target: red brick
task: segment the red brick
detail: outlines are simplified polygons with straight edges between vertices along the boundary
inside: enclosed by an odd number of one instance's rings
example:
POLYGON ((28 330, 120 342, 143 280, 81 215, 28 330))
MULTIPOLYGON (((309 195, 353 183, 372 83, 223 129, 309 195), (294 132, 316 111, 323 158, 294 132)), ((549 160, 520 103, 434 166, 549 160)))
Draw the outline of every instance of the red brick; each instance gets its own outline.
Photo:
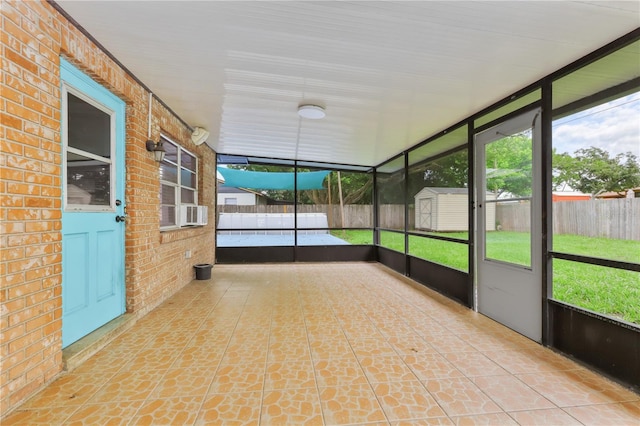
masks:
POLYGON ((55 232, 51 233, 45 233, 41 234, 42 238, 42 242, 46 242, 61 241, 62 237, 60 233, 58 232, 55 232))
POLYGON ((45 335, 49 336, 57 332, 61 332, 62 321, 60 320, 55 320, 44 327, 43 331, 45 335))
POLYGON ((40 138, 23 132, 17 131, 13 129, 7 129, 7 133, 6 136, 9 140, 36 147, 40 146, 40 138))
POLYGON ((45 116, 40 116, 40 124, 44 126, 57 131, 60 130, 60 121, 57 119, 45 116))
POLYGON ((11 75, 5 74, 4 79, 4 83, 9 87, 11 87, 25 95, 30 96, 36 98, 40 95, 38 89, 27 83, 21 78, 16 77, 11 75))
POLYGON ((55 294, 54 290, 50 288, 45 288, 44 290, 29 294, 25 298, 26 302, 25 302, 27 306, 37 305, 41 303, 54 298, 55 294))
POLYGON ((40 195, 44 197, 55 197, 57 198, 51 199, 52 203, 50 207, 56 207, 60 205, 58 196, 59 197, 60 197, 62 193, 60 188, 54 187, 42 187, 41 189, 41 193, 40 195))
POLYGON ((29 195, 40 195, 40 187, 37 185, 30 184, 9 182, 7 185, 7 192, 12 194, 29 195))
POLYGON ((29 332, 36 329, 40 328, 49 323, 53 321, 53 313, 47 313, 49 314, 42 315, 26 322, 26 331, 29 332))
POLYGON ((55 176, 59 176, 61 173, 61 168, 59 165, 48 163, 43 163, 41 169, 42 173, 50 174, 55 176))
POLYGON ((10 155, 6 157, 7 161, 6 166, 11 167, 17 168, 25 170, 40 170, 40 164, 42 163, 33 160, 27 159, 21 156, 17 155, 10 155))
POLYGON ((25 234, 21 235, 11 236, 7 238, 7 243, 9 247, 14 247, 26 245, 37 244, 41 243, 41 239, 40 235, 34 234, 25 234))
MULTIPOLYGON (((4 310, 9 314, 17 312, 25 307, 26 301, 27 300, 23 297, 14 298, 10 296, 11 297, 10 301, 4 303, 4 310)), ((17 324, 9 324, 10 327, 17 324)), ((19 324, 16 325, 19 326, 19 324)), ((5 340, 2 341, 5 342, 5 340)))
MULTIPOLYGON (((59 28, 52 27, 44 19, 39 19, 38 22, 40 30, 48 36, 43 38, 47 38, 56 43, 58 43, 60 39, 60 35, 59 28)), ((55 24, 55 21, 50 22, 55 24)))
POLYGON ((44 80, 35 74, 26 73, 22 76, 25 82, 46 93, 53 94, 55 90, 52 84, 44 80))
POLYGON ((8 209, 8 213, 7 218, 9 220, 35 220, 40 218, 39 211, 34 209, 8 209))
POLYGON ((40 209, 41 217, 44 220, 62 219, 61 218, 62 214, 60 210, 54 209, 40 209))
POLYGON ((4 207, 22 207, 23 205, 23 197, 17 196, 2 195, 1 197, 0 195, 0 205, 4 207))
POLYGON ((2 17, 10 20, 15 24, 19 26, 21 22, 21 14, 8 2, 4 2, 2 6, 2 17))
POLYGON ((30 382, 26 382, 26 378, 18 378, 10 383, 9 386, 17 388, 12 392, 9 398, 9 402, 11 405, 15 405, 21 402, 25 399, 32 394, 43 385, 43 380, 35 380, 30 382))
MULTIPOLYGON (((36 159, 45 162, 55 162, 56 157, 53 153, 40 149, 29 147, 28 146, 24 148, 24 156, 28 158, 36 159)), ((28 126, 25 126, 26 131, 28 126)), ((41 126, 38 127, 42 128, 41 126)))
POLYGON ((6 112, 11 115, 19 117, 25 120, 31 121, 37 123, 41 118, 39 113, 28 109, 16 103, 7 101, 5 104, 6 106, 6 112))
POLYGON ((22 93, 12 88, 3 86, 2 90, 2 94, 1 92, 3 98, 11 100, 17 103, 22 103, 23 97, 22 93))
POLYGON ((9 328, 3 328, 2 332, 0 332, 0 341, 4 342, 8 342, 17 338, 25 334, 25 324, 20 324, 16 326, 9 328))
POLYGON ((0 234, 8 235, 9 234, 13 234, 24 233, 26 228, 24 223, 20 222, 6 223, 8 222, 1 222, 0 225, 0 234))
POLYGON ((0 113, 0 121, 6 126, 11 127, 15 129, 22 130, 22 126, 23 122, 22 120, 18 118, 4 113, 0 113))
POLYGON ((53 275, 55 270, 55 268, 51 266, 47 266, 45 267, 35 268, 31 268, 25 272, 25 277, 27 281, 36 280, 53 275))
POLYGON ((25 225, 25 231, 28 232, 36 232, 49 231, 53 230, 55 226, 54 222, 48 221, 46 222, 27 222, 25 225))
POLYGON ((31 245, 26 247, 24 253, 24 257, 28 257, 41 256, 54 253, 56 252, 56 244, 43 244, 41 245, 31 245))
POLYGON ((26 360, 23 362, 10 369, 9 374, 10 380, 14 379, 18 377, 27 371, 38 365, 38 364, 42 362, 42 355, 29 357, 28 353, 26 356, 26 360))
MULTIPOLYGON (((16 298, 20 298, 25 297, 35 292, 43 290, 42 289, 41 283, 36 281, 20 284, 22 285, 13 286, 7 289, 8 293, 9 300, 12 300, 16 298)), ((39 264, 37 260, 26 261, 22 261, 22 263, 29 263, 37 266, 39 264)))
POLYGON ((25 281, 24 277, 24 273, 22 270, 21 272, 13 274, 6 274, 5 272, 4 279, 3 277, 5 286, 15 285, 23 283, 25 281))
POLYGON ((0 258, 3 261, 10 261, 24 258, 25 252, 25 248, 2 248, 0 251, 0 258))
POLYGON ((11 353, 21 349, 24 349, 29 346, 41 339, 42 335, 40 331, 32 331, 14 340, 9 342, 9 350, 11 353))
MULTIPOLYGON (((31 73, 38 73, 38 65, 16 52, 10 49, 6 48, 4 50, 6 59, 23 68, 31 73)), ((9 23, 8 25, 10 26, 13 24, 9 23)), ((17 34, 11 34, 15 36, 17 34)), ((19 39, 21 37, 15 37, 19 39)))
POLYGON ((6 181, 6 180, 19 181, 24 181, 24 174, 22 171, 3 167, 4 168, 0 168, 0 178, 6 181))
POLYGON ((31 183, 35 183, 43 185, 53 185, 53 176, 39 173, 25 172, 24 175, 24 182, 31 183))
POLYGON ((52 117, 53 115, 53 108, 50 106, 45 104, 38 100, 36 100, 30 97, 25 97, 23 104, 25 107, 30 109, 40 114, 47 115, 45 116, 52 117))

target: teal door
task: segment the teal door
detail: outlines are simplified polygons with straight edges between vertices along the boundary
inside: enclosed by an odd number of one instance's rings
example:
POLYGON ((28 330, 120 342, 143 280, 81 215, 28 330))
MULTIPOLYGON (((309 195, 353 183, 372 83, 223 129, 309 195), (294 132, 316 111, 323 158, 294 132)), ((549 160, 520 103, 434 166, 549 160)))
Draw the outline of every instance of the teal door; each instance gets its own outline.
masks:
POLYGON ((62 339, 64 348, 125 312, 124 273, 124 173, 125 107, 124 102, 67 62, 61 58, 62 127, 63 156, 62 271, 62 339))

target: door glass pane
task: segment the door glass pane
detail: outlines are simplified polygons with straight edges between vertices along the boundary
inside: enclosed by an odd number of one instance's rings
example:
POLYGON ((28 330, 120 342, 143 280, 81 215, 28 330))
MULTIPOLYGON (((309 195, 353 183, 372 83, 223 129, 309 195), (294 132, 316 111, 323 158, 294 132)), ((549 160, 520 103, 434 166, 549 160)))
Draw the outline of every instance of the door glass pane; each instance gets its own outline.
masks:
POLYGON ((531 199, 533 190, 532 173, 532 163, 533 147, 531 130, 511 135, 501 135, 502 137, 485 145, 485 191, 484 195, 485 235, 485 258, 531 267, 531 199))
POLYGON ((67 139, 68 146, 74 148, 105 158, 111 158, 111 116, 103 111, 72 94, 68 92, 67 103, 68 130, 67 139))
POLYGON ((111 168, 109 163, 102 162, 98 160, 88 158, 78 154, 68 153, 67 158, 67 168, 66 172, 67 180, 67 185, 66 192, 68 205, 87 205, 110 206, 110 178, 111 168))

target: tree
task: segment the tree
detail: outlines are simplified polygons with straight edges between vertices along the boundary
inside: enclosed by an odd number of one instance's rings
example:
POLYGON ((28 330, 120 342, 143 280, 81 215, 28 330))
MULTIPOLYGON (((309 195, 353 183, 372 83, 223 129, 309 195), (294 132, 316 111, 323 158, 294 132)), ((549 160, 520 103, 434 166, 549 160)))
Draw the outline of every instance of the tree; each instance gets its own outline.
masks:
MULTIPOLYGON (((357 172, 342 172, 332 171, 325 182, 325 185, 330 184, 331 198, 331 204, 335 204, 339 203, 338 194, 338 174, 340 177, 340 182, 342 187, 343 199, 343 204, 370 204, 372 200, 373 179, 371 173, 357 172)), ((299 202, 303 203, 324 204, 329 204, 329 192, 324 188, 323 190, 309 190, 304 192, 299 202)))
POLYGON ((532 141, 529 133, 523 133, 504 137, 487 145, 485 156, 485 161, 487 172, 487 178, 486 189, 493 192, 498 196, 503 193, 508 193, 514 196, 530 196, 532 189, 532 141))
POLYGON ((425 187, 468 188, 468 151, 463 149, 438 158, 410 166, 409 173, 409 192, 410 196, 415 195, 425 187))
POLYGON ((553 189, 559 189, 566 185, 576 190, 589 194, 596 194, 609 191, 623 194, 629 189, 640 186, 640 165, 637 157, 630 152, 618 154, 612 158, 606 150, 595 147, 589 147, 575 151, 573 157, 567 153, 559 153, 553 152, 553 189))

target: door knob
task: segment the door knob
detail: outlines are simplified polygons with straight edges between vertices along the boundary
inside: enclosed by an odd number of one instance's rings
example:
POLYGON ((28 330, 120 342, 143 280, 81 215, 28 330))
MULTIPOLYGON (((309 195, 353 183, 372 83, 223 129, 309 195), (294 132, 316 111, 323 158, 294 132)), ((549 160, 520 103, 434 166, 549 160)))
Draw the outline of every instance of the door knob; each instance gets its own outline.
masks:
POLYGON ((126 216, 122 215, 118 215, 115 217, 115 221, 118 222, 125 222, 126 218, 126 216))

